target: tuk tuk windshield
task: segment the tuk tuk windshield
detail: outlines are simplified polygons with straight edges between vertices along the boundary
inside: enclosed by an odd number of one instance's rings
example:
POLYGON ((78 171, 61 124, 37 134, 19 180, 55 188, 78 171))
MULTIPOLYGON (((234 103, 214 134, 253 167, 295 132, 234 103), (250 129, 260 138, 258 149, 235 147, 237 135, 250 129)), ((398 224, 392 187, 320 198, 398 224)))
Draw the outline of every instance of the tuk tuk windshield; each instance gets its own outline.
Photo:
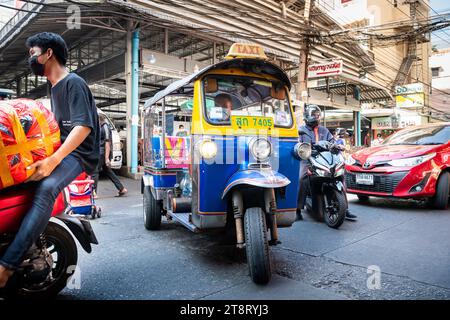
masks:
POLYGON ((204 107, 206 120, 210 123, 216 125, 231 125, 231 116, 263 116, 273 118, 275 127, 291 127, 293 123, 292 115, 287 93, 284 85, 280 82, 251 77, 235 76, 212 75, 203 78, 204 107))

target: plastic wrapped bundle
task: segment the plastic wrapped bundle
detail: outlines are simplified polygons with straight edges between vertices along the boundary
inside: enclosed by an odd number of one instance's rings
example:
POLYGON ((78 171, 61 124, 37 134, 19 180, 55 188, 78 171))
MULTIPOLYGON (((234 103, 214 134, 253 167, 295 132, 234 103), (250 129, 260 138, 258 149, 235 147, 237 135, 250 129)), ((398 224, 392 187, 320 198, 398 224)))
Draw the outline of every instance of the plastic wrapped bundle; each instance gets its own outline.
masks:
POLYGON ((34 173, 34 169, 27 170, 28 166, 53 154, 61 144, 59 126, 52 113, 43 106, 40 102, 28 99, 17 99, 15 100, 0 101, 0 190, 4 188, 24 182, 30 176, 34 173))

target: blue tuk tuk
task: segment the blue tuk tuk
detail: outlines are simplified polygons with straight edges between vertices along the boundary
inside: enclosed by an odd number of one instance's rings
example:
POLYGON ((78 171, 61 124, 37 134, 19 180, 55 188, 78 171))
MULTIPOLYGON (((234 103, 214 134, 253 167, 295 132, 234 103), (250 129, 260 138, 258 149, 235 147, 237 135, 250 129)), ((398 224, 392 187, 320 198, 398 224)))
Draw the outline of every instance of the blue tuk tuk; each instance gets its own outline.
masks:
POLYGON ((269 246, 278 244, 278 227, 289 227, 295 222, 299 181, 298 131, 289 94, 291 83, 285 72, 275 64, 269 62, 261 46, 245 44, 234 44, 225 60, 205 68, 183 79, 176 81, 147 101, 144 110, 144 158, 145 172, 142 182, 144 225, 149 230, 159 229, 163 215, 169 220, 177 221, 193 232, 200 232, 232 225, 236 233, 236 243, 239 248, 245 248, 251 277, 255 283, 267 283, 271 277, 271 267, 269 246))

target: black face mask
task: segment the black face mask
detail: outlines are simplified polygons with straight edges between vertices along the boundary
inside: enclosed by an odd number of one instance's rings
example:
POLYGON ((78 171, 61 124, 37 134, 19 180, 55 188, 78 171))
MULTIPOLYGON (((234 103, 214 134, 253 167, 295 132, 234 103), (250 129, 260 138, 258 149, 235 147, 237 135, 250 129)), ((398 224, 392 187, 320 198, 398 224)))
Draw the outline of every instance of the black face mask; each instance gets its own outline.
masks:
POLYGON ((33 73, 34 74, 38 76, 44 76, 45 64, 42 64, 38 62, 38 56, 34 55, 36 56, 33 56, 28 59, 28 63, 30 68, 33 73))

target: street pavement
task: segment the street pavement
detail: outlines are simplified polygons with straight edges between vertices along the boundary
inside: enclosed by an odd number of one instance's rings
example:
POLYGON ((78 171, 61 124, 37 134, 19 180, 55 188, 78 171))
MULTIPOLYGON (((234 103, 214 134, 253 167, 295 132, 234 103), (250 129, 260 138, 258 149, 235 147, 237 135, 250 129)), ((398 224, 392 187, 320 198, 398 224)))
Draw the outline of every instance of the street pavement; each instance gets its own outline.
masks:
POLYGON ((68 287, 59 295, 58 299, 165 299, 169 300, 188 299, 247 299, 251 300, 276 299, 450 299, 450 211, 430 210, 421 202, 371 198, 367 204, 359 203, 356 197, 349 195, 350 210, 359 217, 357 222, 345 222, 339 230, 328 228, 325 224, 316 222, 304 214, 304 221, 298 221, 290 228, 279 229, 279 237, 283 244, 271 248, 273 264, 273 276, 271 282, 264 286, 254 284, 249 278, 245 255, 232 244, 232 240, 219 231, 209 234, 195 234, 176 223, 163 220, 161 231, 148 231, 143 227, 142 212, 142 198, 139 181, 121 178, 130 193, 125 197, 115 197, 116 191, 109 180, 100 180, 98 204, 102 207, 103 217, 91 221, 100 244, 93 247, 92 254, 87 254, 79 247, 79 271, 68 287))

